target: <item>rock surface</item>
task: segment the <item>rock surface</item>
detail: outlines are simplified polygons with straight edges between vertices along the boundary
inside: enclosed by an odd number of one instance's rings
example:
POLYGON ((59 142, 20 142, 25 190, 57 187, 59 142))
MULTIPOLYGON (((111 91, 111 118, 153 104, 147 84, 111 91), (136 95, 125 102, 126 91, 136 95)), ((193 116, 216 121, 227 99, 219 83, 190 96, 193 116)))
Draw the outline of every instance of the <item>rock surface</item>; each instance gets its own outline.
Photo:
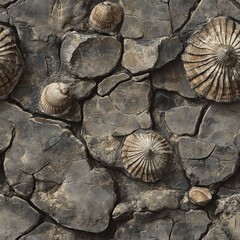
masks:
POLYGON ((7 198, 0 194, 0 238, 3 239, 15 239, 37 225, 40 218, 40 216, 37 211, 36 211, 31 207, 29 206, 27 202, 17 197, 7 198))

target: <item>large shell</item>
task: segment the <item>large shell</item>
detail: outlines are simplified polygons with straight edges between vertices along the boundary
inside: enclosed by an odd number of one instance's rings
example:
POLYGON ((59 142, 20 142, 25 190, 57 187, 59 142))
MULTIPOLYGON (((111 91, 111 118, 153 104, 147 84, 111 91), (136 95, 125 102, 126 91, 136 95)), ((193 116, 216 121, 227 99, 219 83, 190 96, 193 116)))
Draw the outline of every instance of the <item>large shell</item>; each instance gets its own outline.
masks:
POLYGON ((10 29, 4 26, 0 26, 0 99, 2 99, 6 98, 16 85, 22 73, 23 67, 23 61, 20 52, 17 47, 15 40, 15 39, 12 34, 10 29))
POLYGON ((135 133, 127 136, 124 142, 121 153, 121 158, 124 166, 126 170, 130 173, 132 177, 136 178, 141 179, 146 182, 154 182, 164 177, 167 171, 171 164, 173 155, 172 150, 170 146, 166 140, 160 135, 152 131, 148 131, 144 133, 135 133))
POLYGON ((210 190, 208 188, 200 187, 192 187, 189 192, 188 195, 191 202, 196 204, 203 205, 204 205, 209 202, 212 198, 212 196, 210 190))
POLYGON ((217 102, 232 102, 240 99, 240 25, 231 19, 226 17, 218 17, 213 19, 207 24, 203 28, 200 32, 195 33, 190 40, 182 57, 189 82, 192 88, 201 96, 205 97, 206 99, 213 100, 217 102))
POLYGON ((122 21, 123 17, 123 9, 121 5, 116 3, 108 2, 110 1, 106 1, 101 3, 100 3, 94 7, 91 13, 89 18, 89 22, 90 28, 99 32, 104 33, 109 33, 114 32, 119 25, 122 21))
POLYGON ((41 107, 42 111, 48 114, 57 115, 61 115, 65 113, 70 109, 71 105, 71 96, 69 92, 69 88, 67 84, 61 83, 51 83, 45 87, 41 95, 40 102, 41 107))

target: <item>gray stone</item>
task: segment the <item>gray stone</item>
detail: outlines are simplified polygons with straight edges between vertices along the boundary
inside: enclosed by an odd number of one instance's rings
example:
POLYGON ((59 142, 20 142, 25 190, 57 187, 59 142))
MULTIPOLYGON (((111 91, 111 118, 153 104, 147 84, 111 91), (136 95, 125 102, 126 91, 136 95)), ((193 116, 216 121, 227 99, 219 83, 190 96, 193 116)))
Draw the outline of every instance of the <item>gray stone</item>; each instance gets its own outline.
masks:
POLYGON ((119 61, 121 56, 122 48, 121 43, 114 37, 109 36, 93 35, 87 35, 79 34, 75 32, 71 32, 66 35, 64 40, 62 43, 60 52, 62 67, 63 70, 67 70, 81 78, 94 78, 99 76, 103 76, 109 74, 117 65, 119 61))
POLYGON ((29 206, 27 202, 17 197, 8 198, 3 196, 4 195, 0 195, 0 238, 8 240, 15 239, 38 224, 39 218, 40 220, 40 215, 30 206, 29 206))
POLYGON ((87 135, 100 137, 111 136, 113 133, 118 131, 120 135, 127 135, 140 128, 140 124, 139 124, 137 116, 124 114, 117 109, 116 109, 111 100, 108 96, 103 97, 95 96, 90 100, 85 103, 83 109, 84 118, 83 123, 84 129, 87 135))
POLYGON ((185 106, 174 108, 173 108, 165 113, 165 117, 166 123, 170 130, 174 133, 180 135, 186 134, 190 135, 194 135, 196 128, 201 112, 202 106, 200 105, 196 105, 194 106, 185 106))
POLYGON ((194 5, 197 1, 198 0, 171 0, 169 3, 170 10, 170 14, 172 22, 173 31, 175 31, 182 26, 187 19, 189 14, 190 14, 190 10, 194 5))
POLYGON ((145 40, 140 40, 124 39, 124 52, 122 61, 122 65, 132 73, 135 74, 151 70, 155 67, 159 68, 163 66, 167 63, 175 59, 182 49, 182 45, 178 39, 179 38, 159 38, 161 39, 145 40))
POLYGON ((231 1, 225 0, 213 0, 215 1, 202 0, 199 4, 196 10, 192 14, 190 19, 184 27, 182 31, 182 33, 187 33, 190 31, 192 31, 200 25, 205 23, 209 19, 220 15, 225 16, 233 16, 231 17, 238 19, 236 20, 240 20, 240 17, 239 10, 231 1))
POLYGON ((130 1, 126 0, 121 0, 124 8, 125 17, 124 15, 124 21, 121 29, 121 33, 124 38, 139 38, 144 37, 142 38, 149 39, 158 38, 163 36, 167 36, 171 34, 171 27, 170 16, 168 8, 168 4, 162 1, 155 0, 151 1, 145 0, 141 1, 135 0, 130 1))
POLYGON ((10 144, 13 137, 14 129, 15 129, 15 125, 11 122, 5 119, 0 117, 0 124, 1 128, 0 129, 0 153, 1 153, 7 149, 10 144))
MULTIPOLYGON (((33 119, 28 119, 24 122, 19 122, 15 120, 16 128, 16 134, 11 147, 6 153, 4 165, 6 176, 11 185, 14 186, 15 191, 22 195, 26 196, 32 193, 34 186, 34 181, 33 177, 36 179, 46 181, 50 181, 56 184, 60 184, 64 180, 64 175, 69 167, 71 166, 71 162, 80 159, 84 159, 86 162, 86 156, 85 149, 82 143, 74 137, 69 130, 63 129, 56 123, 48 123, 44 121, 41 122, 33 119), (71 161, 67 161, 69 157, 69 153, 71 153, 71 161), (28 144, 33 143, 35 144, 28 144)), ((19 111, 15 110, 14 114, 18 117, 19 111)))
POLYGON ((8 12, 11 17, 11 23, 15 23, 20 34, 23 25, 25 25, 23 32, 30 28, 33 36, 33 39, 38 40, 43 40, 47 41, 48 37, 57 35, 61 36, 68 31, 73 28, 77 31, 85 29, 85 18, 87 14, 89 7, 94 4, 92 1, 84 0, 80 1, 74 0, 67 0, 62 2, 53 0, 42 0, 40 4, 38 0, 18 0, 20 1, 15 1, 15 3, 11 5, 8 12))
POLYGON ((163 89, 169 91, 175 91, 179 93, 181 95, 185 97, 192 98, 197 98, 197 96, 195 92, 190 88, 190 85, 186 77, 186 73, 181 60, 178 59, 166 65, 160 69, 159 70, 155 70, 152 74, 152 82, 154 87, 158 89, 163 89))
POLYGON ((91 136, 86 134, 85 133, 84 138, 86 141, 88 149, 91 155, 97 160, 104 163, 108 166, 113 167, 123 167, 123 165, 121 161, 119 161, 119 156, 118 158, 119 150, 121 145, 121 141, 118 137, 106 136, 101 137, 97 136, 91 136))
POLYGON ((238 209, 238 212, 228 220, 227 225, 227 227, 231 235, 234 240, 240 240, 240 212, 238 209))
POLYGON ((234 103, 232 104, 214 104, 210 106, 205 115, 201 124, 199 134, 199 139, 206 142, 218 144, 222 145, 227 144, 234 145, 234 137, 238 134, 240 127, 240 116, 239 112, 240 108, 240 103, 234 103))
POLYGON ((236 170, 239 164, 238 150, 236 148, 226 145, 222 146, 205 143, 191 139, 184 138, 179 141, 179 150, 184 170, 185 170, 188 177, 195 186, 195 184, 207 186, 225 180, 231 176, 236 170))
POLYGON ((229 239, 224 231, 223 231, 221 227, 217 225, 214 225, 208 232, 206 236, 202 239, 205 240, 229 240, 229 239))
POLYGON ((65 229, 51 223, 45 222, 44 223, 40 225, 35 229, 28 234, 20 238, 22 240, 51 240, 55 239, 64 240, 106 240, 106 238, 104 237, 94 235, 89 233, 85 233, 73 231, 65 228, 65 229))
POLYGON ((101 96, 108 94, 120 83, 122 82, 130 79, 130 76, 126 73, 118 73, 104 79, 98 86, 98 94, 101 96))
POLYGON ((134 81, 139 82, 150 78, 150 74, 148 73, 146 73, 141 75, 135 76, 133 76, 132 79, 134 81))
POLYGON ((149 109, 150 106, 151 86, 149 81, 137 82, 131 81, 127 81, 129 82, 120 83, 114 90, 110 95, 111 100, 115 107, 123 113, 125 114, 138 115, 149 109))
POLYGON ((10 4, 16 1, 14 0, 0 0, 0 5, 5 6, 10 4))
POLYGON ((144 206, 145 204, 146 209, 153 212, 157 212, 162 210, 165 209, 177 209, 179 205, 179 192, 175 190, 163 189, 162 190, 158 190, 146 191, 142 196, 140 201, 143 201, 144 206))
POLYGON ((122 65, 132 73, 135 74, 139 73, 153 69, 155 65, 157 62, 159 56, 158 51, 159 45, 161 44, 161 40, 147 40, 149 41, 143 40, 137 40, 125 39, 124 42, 124 52, 122 60, 122 65))
POLYGON ((142 129, 150 129, 152 125, 152 121, 151 116, 149 111, 145 111, 141 113, 138 116, 138 120, 140 125, 142 129))
MULTIPOLYGON (((113 186, 113 182, 109 174, 104 169, 90 170, 90 167, 84 166, 87 163, 83 160, 76 160, 78 161, 73 161, 71 166, 66 174, 62 184, 55 189, 45 189, 45 192, 41 188, 41 184, 39 183, 32 197, 32 202, 41 209, 46 212, 60 224, 67 227, 94 233, 103 232, 108 226, 110 213, 113 209, 116 198, 113 186)), ((44 179, 46 182, 46 175, 44 179)))
POLYGON ((9 16, 7 10, 4 8, 0 7, 0 21, 6 23, 10 22, 9 21, 9 16))
POLYGON ((207 215, 204 211, 200 210, 192 210, 188 212, 187 212, 185 216, 185 219, 181 219, 180 221, 176 222, 174 226, 173 225, 172 233, 170 239, 171 240, 183 240, 188 239, 195 240, 199 240, 201 236, 207 229, 207 227, 210 222, 210 221, 207 215))
POLYGON ((78 100, 80 100, 84 98, 89 97, 92 92, 95 88, 96 86, 96 82, 92 80, 89 80, 85 81, 80 81, 74 85, 72 92, 72 95, 78 100))
POLYGON ((170 236, 173 223, 170 219, 161 219, 157 220, 154 220, 149 222, 141 223, 136 222, 136 220, 131 220, 124 224, 119 227, 118 228, 115 234, 114 240, 124 240, 128 239, 135 240, 145 240, 149 239, 162 240, 168 240, 170 236))

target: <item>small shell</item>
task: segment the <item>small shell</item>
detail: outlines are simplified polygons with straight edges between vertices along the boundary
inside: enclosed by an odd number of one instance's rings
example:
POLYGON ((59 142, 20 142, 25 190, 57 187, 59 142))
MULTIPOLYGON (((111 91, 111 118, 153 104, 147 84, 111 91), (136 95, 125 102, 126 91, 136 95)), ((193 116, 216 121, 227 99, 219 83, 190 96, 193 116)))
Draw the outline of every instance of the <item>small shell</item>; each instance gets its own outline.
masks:
POLYGON ((10 29, 4 26, 0 26, 0 99, 2 99, 6 98, 16 85, 22 73, 23 67, 23 61, 20 52, 17 47, 15 40, 15 39, 12 34, 10 29))
POLYGON ((141 179, 146 182, 154 182, 164 177, 167 171, 171 164, 173 155, 172 150, 170 146, 166 140, 160 135, 152 131, 148 131, 144 133, 135 133, 128 136, 125 140, 122 149, 121 154, 121 158, 124 166, 126 170, 130 173, 132 177, 136 178, 141 179))
POLYGON ((240 100, 240 24, 227 17, 218 17, 212 19, 209 23, 204 26, 202 30, 194 34, 188 43, 188 44, 182 57, 187 75, 187 79, 189 80, 191 86, 199 95, 211 100, 218 102, 230 102, 240 100))
POLYGON ((71 105, 71 96, 69 92, 69 88, 67 84, 61 83, 51 83, 45 87, 41 95, 40 104, 43 112, 54 115, 61 115, 65 113, 70 109, 71 105))
POLYGON ((196 204, 203 205, 204 205, 209 202, 212 198, 212 196, 210 190, 208 188, 200 187, 192 187, 189 192, 188 195, 191 202, 196 204))
POLYGON ((94 7, 91 13, 89 18, 89 22, 90 28, 97 31, 101 33, 110 33, 115 31, 122 21, 123 17, 123 9, 120 4, 114 3, 107 1, 100 3, 94 7))

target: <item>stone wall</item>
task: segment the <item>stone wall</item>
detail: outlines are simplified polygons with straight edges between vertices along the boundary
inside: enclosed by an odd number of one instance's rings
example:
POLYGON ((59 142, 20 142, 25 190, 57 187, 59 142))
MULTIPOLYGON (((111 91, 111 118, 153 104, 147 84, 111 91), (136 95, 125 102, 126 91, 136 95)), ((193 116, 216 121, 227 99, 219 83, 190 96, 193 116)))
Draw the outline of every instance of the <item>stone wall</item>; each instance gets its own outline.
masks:
MULTIPOLYGON (((191 36, 213 18, 220 16, 230 16, 237 24, 240 19, 240 0, 122 0, 124 18, 121 26, 111 33, 100 33, 89 27, 89 17, 93 8, 102 1, 98 0, 0 0, 0 24, 10 29, 24 61, 23 72, 14 90, 0 102, 0 240, 51 240, 55 239, 68 240, 187 240, 240 240, 240 184, 239 171, 240 125, 240 106, 239 102, 220 103, 205 99, 191 89, 181 57, 191 36), (166 160, 162 175, 155 180, 148 182, 141 180, 142 174, 131 172, 124 163, 122 150, 127 136, 138 136, 149 134, 163 137, 171 148, 171 161, 166 160), (44 111, 39 103, 42 91, 49 84, 55 82, 68 84, 72 97, 70 110, 58 115, 44 111)), ((2 65, 9 68, 13 62, 1 63, 0 74, 2 79, 2 65)), ((145 174, 152 174, 156 177, 152 169, 145 174)), ((139 149, 146 150, 144 144, 139 149)))

